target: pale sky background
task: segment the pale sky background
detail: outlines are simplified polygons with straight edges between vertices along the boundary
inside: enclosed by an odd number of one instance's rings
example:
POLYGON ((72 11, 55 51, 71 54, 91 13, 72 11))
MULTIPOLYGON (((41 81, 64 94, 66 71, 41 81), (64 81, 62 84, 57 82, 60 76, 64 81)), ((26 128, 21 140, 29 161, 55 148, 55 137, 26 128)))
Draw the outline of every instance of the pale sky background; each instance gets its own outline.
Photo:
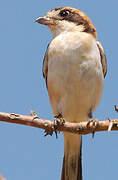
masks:
MULTIPOLYGON (((118 38, 117 34, 118 30, 118 1, 115 0, 111 1, 101 0, 97 1, 93 0, 85 1, 87 0, 53 0, 49 1, 45 0, 41 1, 42 0, 4 0, 0 2, 0 111, 5 112, 12 112, 22 114, 30 114, 30 110, 33 109, 41 117, 47 119, 52 119, 53 117, 44 80, 42 76, 42 64, 44 55, 47 45, 53 37, 47 27, 38 24, 34 22, 37 17, 42 16, 50 9, 61 6, 71 6, 82 10, 90 17, 93 23, 97 27, 99 41, 101 41, 104 47, 107 56, 108 70, 107 76, 105 79, 105 86, 101 102, 94 115, 96 117, 101 120, 106 119, 109 117, 117 119, 118 115, 114 110, 113 105, 118 103, 118 60, 117 56, 118 50, 118 38)), ((0 122, 0 172, 9 180, 58 180, 60 179, 63 154, 63 138, 60 133, 58 140, 54 137, 56 136, 43 138, 43 130, 36 128, 0 122)), ((118 179, 118 132, 102 132, 94 134, 96 138, 92 139, 91 135, 87 135, 83 136, 83 180, 105 180, 118 179)))

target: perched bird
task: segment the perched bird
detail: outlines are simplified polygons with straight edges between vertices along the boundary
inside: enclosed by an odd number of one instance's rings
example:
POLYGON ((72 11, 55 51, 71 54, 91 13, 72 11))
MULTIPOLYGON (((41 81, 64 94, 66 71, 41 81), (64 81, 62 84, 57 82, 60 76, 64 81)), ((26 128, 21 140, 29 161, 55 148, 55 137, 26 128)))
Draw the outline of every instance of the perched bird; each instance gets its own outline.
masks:
MULTIPOLYGON (((89 18, 81 11, 77 9, 69 7, 61 7, 50 10, 44 17, 36 18, 36 22, 48 26, 51 31, 53 35, 53 39, 48 46, 44 59, 43 64, 43 75, 46 81, 47 88, 54 116, 54 117, 59 118, 63 118, 67 121, 76 123, 84 121, 88 121, 92 116, 93 111, 95 110, 99 103, 102 93, 103 88, 104 80, 107 70, 106 60, 104 52, 102 45, 98 42, 97 37, 97 33, 95 28, 89 18)), ((62 171, 61 180, 82 180, 81 150, 82 145, 81 140, 81 135, 64 132, 64 154, 62 171)))

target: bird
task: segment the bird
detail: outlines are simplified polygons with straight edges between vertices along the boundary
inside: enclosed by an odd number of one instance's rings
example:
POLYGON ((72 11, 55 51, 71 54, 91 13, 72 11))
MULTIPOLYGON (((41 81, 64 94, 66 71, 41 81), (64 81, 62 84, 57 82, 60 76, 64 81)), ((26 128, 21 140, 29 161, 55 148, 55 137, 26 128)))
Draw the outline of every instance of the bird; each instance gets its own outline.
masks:
MULTIPOLYGON (((43 62, 43 75, 45 79, 51 105, 54 116, 54 118, 59 119, 63 118, 68 122, 77 123, 85 121, 89 121, 93 116, 92 115, 98 105, 100 101, 104 85, 104 79, 106 75, 107 71, 107 66, 105 53, 101 43, 98 41, 96 29, 86 14, 80 10, 70 7, 58 7, 52 9, 47 12, 45 16, 40 17, 35 20, 36 22, 47 26, 50 30, 52 32, 53 38, 48 45, 43 62)), ((64 153, 62 171, 61 176, 61 180, 82 180, 82 139, 81 135, 67 132, 63 132, 64 140, 64 153)))

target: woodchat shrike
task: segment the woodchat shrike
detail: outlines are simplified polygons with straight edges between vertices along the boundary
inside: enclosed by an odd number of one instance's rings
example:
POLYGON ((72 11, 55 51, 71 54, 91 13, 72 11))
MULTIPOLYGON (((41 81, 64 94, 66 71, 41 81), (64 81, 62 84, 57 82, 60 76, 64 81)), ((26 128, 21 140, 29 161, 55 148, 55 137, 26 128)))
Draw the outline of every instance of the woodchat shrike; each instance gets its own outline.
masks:
MULTIPOLYGON (((103 48, 101 44, 97 39, 97 34, 96 29, 93 25, 89 18, 81 11, 77 9, 69 7, 61 7, 50 10, 44 17, 36 18, 36 22, 48 26, 51 31, 53 35, 53 39, 48 46, 44 59, 43 64, 43 75, 46 81, 47 88, 54 116, 55 117, 63 117, 67 121, 76 123, 89 120, 92 116, 92 114, 98 105, 101 97, 103 88, 104 80, 107 70, 106 59, 105 54, 103 48)), ((82 145, 81 140, 81 135, 64 132, 64 154, 62 171, 61 180, 82 180, 81 150, 82 145)))

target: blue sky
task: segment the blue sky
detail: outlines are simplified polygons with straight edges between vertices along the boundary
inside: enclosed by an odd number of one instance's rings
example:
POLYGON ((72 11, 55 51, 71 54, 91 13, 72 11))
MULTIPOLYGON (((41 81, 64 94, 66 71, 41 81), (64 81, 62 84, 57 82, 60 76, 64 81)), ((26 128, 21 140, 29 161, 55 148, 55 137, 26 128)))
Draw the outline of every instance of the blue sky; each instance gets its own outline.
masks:
MULTIPOLYGON (((52 37, 50 32, 47 27, 38 24, 34 22, 37 17, 42 16, 50 9, 61 6, 71 6, 82 10, 90 17, 93 23, 97 27, 99 41, 101 41, 104 47, 107 56, 108 70, 107 76, 105 80, 105 86, 101 102, 94 115, 96 117, 101 120, 109 118, 117 118, 118 114, 114 112, 113 105, 118 103, 118 85, 117 81, 118 73, 118 65, 117 54, 118 50, 117 39, 118 22, 117 19, 118 15, 117 11, 118 3, 116 0, 107 2, 102 0, 97 1, 73 0, 69 1, 61 0, 42 1, 36 0, 19 0, 13 0, 7 1, 5 0, 0 2, 0 85, 0 112, 12 112, 22 114, 30 114, 30 110, 33 109, 41 117, 47 119, 52 119, 53 117, 44 80, 42 76, 42 62, 46 48, 52 37)), ((0 122, 0 172, 9 180, 45 180, 49 179, 54 180, 59 180, 60 178, 63 153, 63 138, 60 133, 58 140, 54 137, 56 136, 43 138, 43 130, 36 128, 0 122)), ((83 136, 83 180, 106 180, 117 179, 117 175, 118 169, 117 165, 118 157, 118 147, 117 132, 101 132, 96 134, 94 139, 89 135, 83 136)))

